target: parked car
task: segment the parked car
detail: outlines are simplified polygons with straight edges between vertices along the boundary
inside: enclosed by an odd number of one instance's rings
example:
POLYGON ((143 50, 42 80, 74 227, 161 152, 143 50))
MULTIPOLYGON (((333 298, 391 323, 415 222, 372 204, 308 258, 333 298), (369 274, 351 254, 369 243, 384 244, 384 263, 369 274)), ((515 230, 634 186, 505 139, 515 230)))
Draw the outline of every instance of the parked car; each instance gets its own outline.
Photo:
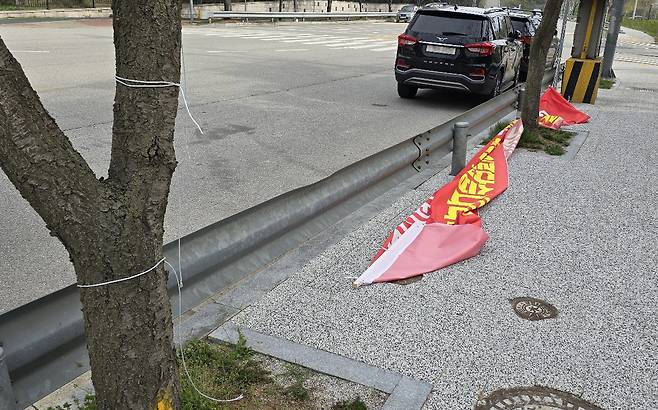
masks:
POLYGON ((399 96, 403 98, 413 98, 419 88, 442 89, 454 89, 493 97, 517 83, 522 53, 522 45, 518 40, 520 33, 514 31, 508 12, 501 8, 454 7, 424 8, 419 9, 403 34, 398 37, 398 49, 395 64, 395 73, 399 96))
POLYGON ((398 11, 396 17, 396 22, 407 22, 411 20, 418 9, 418 6, 411 4, 401 7, 398 11))
MULTIPOLYGON (((519 81, 525 81, 527 76, 529 60, 530 47, 538 26, 534 25, 533 16, 526 14, 519 10, 509 10, 509 14, 511 19, 514 30, 519 31, 521 35, 520 40, 523 45, 523 54, 520 67, 519 81)), ((558 40, 557 36, 554 36, 547 54, 546 64, 545 67, 548 68, 554 65, 557 54, 558 40)))

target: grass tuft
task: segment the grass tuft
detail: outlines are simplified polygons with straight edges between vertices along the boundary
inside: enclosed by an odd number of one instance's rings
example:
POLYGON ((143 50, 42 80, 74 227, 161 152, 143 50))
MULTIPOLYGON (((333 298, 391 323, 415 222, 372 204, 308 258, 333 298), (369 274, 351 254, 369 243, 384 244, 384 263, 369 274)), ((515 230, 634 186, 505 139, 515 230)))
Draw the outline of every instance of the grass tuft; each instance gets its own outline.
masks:
POLYGON ((601 78, 599 84, 599 88, 604 89, 611 89, 615 82, 615 80, 613 79, 609 79, 601 78))
POLYGON ((346 400, 338 402, 332 406, 332 410, 367 410, 365 403, 358 397, 354 398, 356 399, 350 400, 346 400))
POLYGON ((542 150, 550 155, 563 155, 565 152, 564 147, 569 146, 573 133, 561 130, 553 130, 540 126, 535 130, 531 131, 526 128, 524 130, 518 145, 520 148, 524 148, 532 150, 542 150))
POLYGON ((510 123, 508 122, 500 121, 490 128, 488 136, 482 139, 481 144, 481 145, 485 145, 496 135, 510 123))

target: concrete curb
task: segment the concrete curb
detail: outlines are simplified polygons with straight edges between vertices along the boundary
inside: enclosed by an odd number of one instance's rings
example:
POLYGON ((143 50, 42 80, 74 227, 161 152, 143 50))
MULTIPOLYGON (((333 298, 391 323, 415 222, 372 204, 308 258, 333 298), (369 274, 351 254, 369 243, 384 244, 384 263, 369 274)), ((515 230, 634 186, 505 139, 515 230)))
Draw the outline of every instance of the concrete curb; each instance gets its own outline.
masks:
POLYGON ((27 18, 107 18, 111 16, 113 10, 109 7, 102 7, 98 8, 68 9, 35 10, 0 11, 0 19, 27 18))
POLYGON ((232 325, 224 325, 212 332, 209 336, 209 340, 233 343, 237 343, 240 332, 246 339, 247 345, 257 352, 306 367, 322 373, 360 384, 390 394, 382 408, 386 410, 406 410, 421 409, 432 389, 432 385, 426 382, 415 380, 397 373, 379 368, 338 355, 246 329, 239 329, 232 325))

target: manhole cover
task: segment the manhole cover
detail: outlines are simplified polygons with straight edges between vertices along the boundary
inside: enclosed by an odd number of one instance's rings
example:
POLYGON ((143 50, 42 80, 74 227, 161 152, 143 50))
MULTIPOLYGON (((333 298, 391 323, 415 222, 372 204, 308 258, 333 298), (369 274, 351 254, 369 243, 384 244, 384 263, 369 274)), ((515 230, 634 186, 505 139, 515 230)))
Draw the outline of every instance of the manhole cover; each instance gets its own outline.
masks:
POLYGON ((528 387, 526 388, 519 388, 503 389, 495 391, 485 398, 478 400, 475 410, 602 410, 601 408, 585 401, 572 394, 553 389, 540 387, 528 387))
POLYGON ((540 320, 554 318, 557 316, 557 309, 550 304, 542 300, 528 297, 520 297, 511 300, 514 311, 519 317, 529 320, 540 320))

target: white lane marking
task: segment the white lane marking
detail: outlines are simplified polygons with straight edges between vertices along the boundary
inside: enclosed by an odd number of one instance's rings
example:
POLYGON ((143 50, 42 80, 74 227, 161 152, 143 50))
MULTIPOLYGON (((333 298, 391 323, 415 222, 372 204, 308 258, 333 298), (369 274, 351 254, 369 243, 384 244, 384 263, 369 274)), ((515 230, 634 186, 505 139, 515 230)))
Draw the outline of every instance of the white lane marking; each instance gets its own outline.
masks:
POLYGON ((324 35, 319 35, 321 36, 313 36, 313 38, 307 38, 291 40, 285 40, 284 42, 288 43, 292 43, 301 42, 312 40, 325 40, 338 39, 341 37, 336 37, 324 35))
POLYGON ((278 52, 300 52, 309 51, 309 49, 279 49, 274 51, 278 52))
POLYGON ((382 46, 386 46, 390 44, 389 42, 381 42, 381 40, 361 40, 363 41, 348 42, 341 44, 328 45, 328 47, 341 48, 350 48, 346 46, 365 46, 362 48, 371 47, 382 46), (371 43, 369 44, 363 44, 365 43, 371 43))
POLYGON ((397 50, 398 46, 396 44, 395 46, 383 47, 384 48, 371 49, 370 51, 382 52, 385 51, 397 50))
POLYGON ((291 40, 298 39, 298 37, 297 36, 293 37, 288 36, 284 37, 268 38, 263 38, 259 40, 266 41, 278 41, 291 40))
POLYGON ((313 44, 317 44, 326 45, 344 43, 349 41, 358 40, 366 40, 366 38, 345 38, 341 39, 331 40, 326 40, 310 42, 302 43, 305 44, 309 44, 309 45, 313 44))
POLYGON ((207 50, 207 53, 247 53, 250 51, 242 50, 207 50))
POLYGON ((15 53, 50 53, 50 51, 46 50, 13 50, 10 52, 15 53))
POLYGON ((390 46, 391 42, 381 42, 379 43, 369 44, 357 46, 353 46, 345 47, 345 49, 360 49, 376 47, 383 46, 390 46))

